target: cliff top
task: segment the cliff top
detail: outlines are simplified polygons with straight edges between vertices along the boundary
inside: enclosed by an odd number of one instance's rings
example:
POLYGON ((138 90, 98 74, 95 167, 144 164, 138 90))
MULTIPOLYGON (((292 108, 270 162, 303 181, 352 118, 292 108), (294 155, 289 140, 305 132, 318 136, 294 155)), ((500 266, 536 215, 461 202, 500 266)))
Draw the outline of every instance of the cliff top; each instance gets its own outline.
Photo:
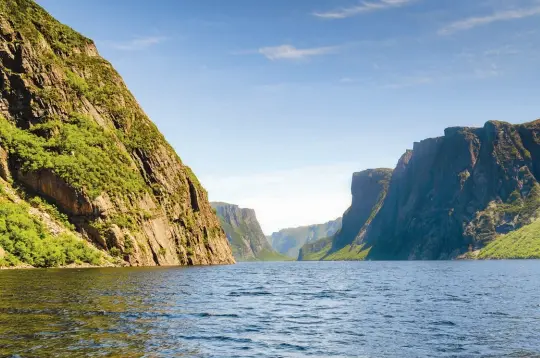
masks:
POLYGON ((353 176, 360 176, 376 174, 387 174, 393 171, 393 169, 387 168, 374 168, 372 169, 368 169, 358 172, 353 173, 353 176))

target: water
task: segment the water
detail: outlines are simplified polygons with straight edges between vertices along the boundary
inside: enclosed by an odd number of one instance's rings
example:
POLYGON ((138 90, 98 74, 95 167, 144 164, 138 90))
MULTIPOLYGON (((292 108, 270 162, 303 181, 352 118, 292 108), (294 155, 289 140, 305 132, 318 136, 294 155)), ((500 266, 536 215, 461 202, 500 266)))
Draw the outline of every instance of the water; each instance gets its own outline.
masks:
POLYGON ((192 356, 197 357, 383 357, 507 356, 520 357, 540 356, 540 261, 505 261, 501 262, 322 262, 253 263, 218 267, 47 270, 0 271, 0 356, 41 357, 107 356, 138 357, 192 356))

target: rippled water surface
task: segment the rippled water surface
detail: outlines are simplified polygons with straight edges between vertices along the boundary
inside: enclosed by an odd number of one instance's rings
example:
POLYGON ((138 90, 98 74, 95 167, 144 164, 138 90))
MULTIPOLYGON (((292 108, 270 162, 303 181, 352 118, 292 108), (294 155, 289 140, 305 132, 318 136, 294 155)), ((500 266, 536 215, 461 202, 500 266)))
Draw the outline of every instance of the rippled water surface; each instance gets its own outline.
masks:
POLYGON ((500 262, 327 262, 250 263, 231 266, 178 268, 38 270, 0 271, 0 356, 41 357, 111 356, 132 357, 190 356, 197 357, 334 357, 512 356, 519 357, 540 356, 540 261, 504 261, 500 262))

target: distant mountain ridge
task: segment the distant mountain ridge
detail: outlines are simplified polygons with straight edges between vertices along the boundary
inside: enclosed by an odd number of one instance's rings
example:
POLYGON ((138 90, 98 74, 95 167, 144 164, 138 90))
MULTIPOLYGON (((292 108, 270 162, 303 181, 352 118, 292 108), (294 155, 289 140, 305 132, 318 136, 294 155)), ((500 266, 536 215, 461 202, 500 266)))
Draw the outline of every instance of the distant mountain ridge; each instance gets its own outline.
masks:
MULTIPOLYGON (((540 258, 540 233, 537 232, 540 204, 540 119, 533 122, 517 125, 496 121, 487 122, 482 128, 456 127, 446 129, 443 137, 427 139, 417 143, 402 156, 393 172, 385 179, 388 188, 379 190, 379 198, 373 206, 368 221, 364 210, 355 213, 350 209, 344 216, 344 229, 352 214, 350 230, 343 229, 331 238, 307 244, 300 251, 299 260, 390 260, 451 259, 460 257, 481 258, 540 258)), ((357 189, 371 193, 374 189, 365 184, 357 189)), ((353 179, 353 207, 355 204, 355 184, 353 179)), ((367 199, 362 205, 369 207, 373 201, 367 199)))
POLYGON ((282 261, 288 259, 281 255, 274 250, 271 246, 263 232, 258 221, 254 209, 241 208, 237 205, 221 202, 212 202, 211 205, 214 209, 220 221, 222 227, 231 246, 233 254, 236 260, 241 261, 282 261))
POLYGON ((322 224, 317 224, 292 228, 287 228, 271 234, 268 239, 273 248, 280 253, 295 259, 297 258, 301 247, 305 244, 323 238, 333 236, 341 227, 342 217, 322 224))

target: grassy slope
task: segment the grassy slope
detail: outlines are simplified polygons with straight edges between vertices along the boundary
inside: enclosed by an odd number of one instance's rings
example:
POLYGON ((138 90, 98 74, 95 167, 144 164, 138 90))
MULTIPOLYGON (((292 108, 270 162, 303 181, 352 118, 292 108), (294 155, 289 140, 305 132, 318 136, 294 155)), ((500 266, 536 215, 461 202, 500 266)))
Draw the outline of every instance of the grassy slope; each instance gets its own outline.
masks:
POLYGON ((477 259, 540 259, 540 219, 531 224, 523 227, 520 229, 505 235, 501 236, 490 243, 478 252, 477 259))
POLYGON ((348 245, 338 251, 332 253, 325 257, 324 258, 325 261, 354 261, 365 260, 365 259, 369 253, 370 249, 363 249, 363 245, 348 245))
POLYGON ((292 258, 274 251, 270 251, 266 249, 263 249, 257 256, 257 260, 254 261, 294 261, 294 259, 292 258))

